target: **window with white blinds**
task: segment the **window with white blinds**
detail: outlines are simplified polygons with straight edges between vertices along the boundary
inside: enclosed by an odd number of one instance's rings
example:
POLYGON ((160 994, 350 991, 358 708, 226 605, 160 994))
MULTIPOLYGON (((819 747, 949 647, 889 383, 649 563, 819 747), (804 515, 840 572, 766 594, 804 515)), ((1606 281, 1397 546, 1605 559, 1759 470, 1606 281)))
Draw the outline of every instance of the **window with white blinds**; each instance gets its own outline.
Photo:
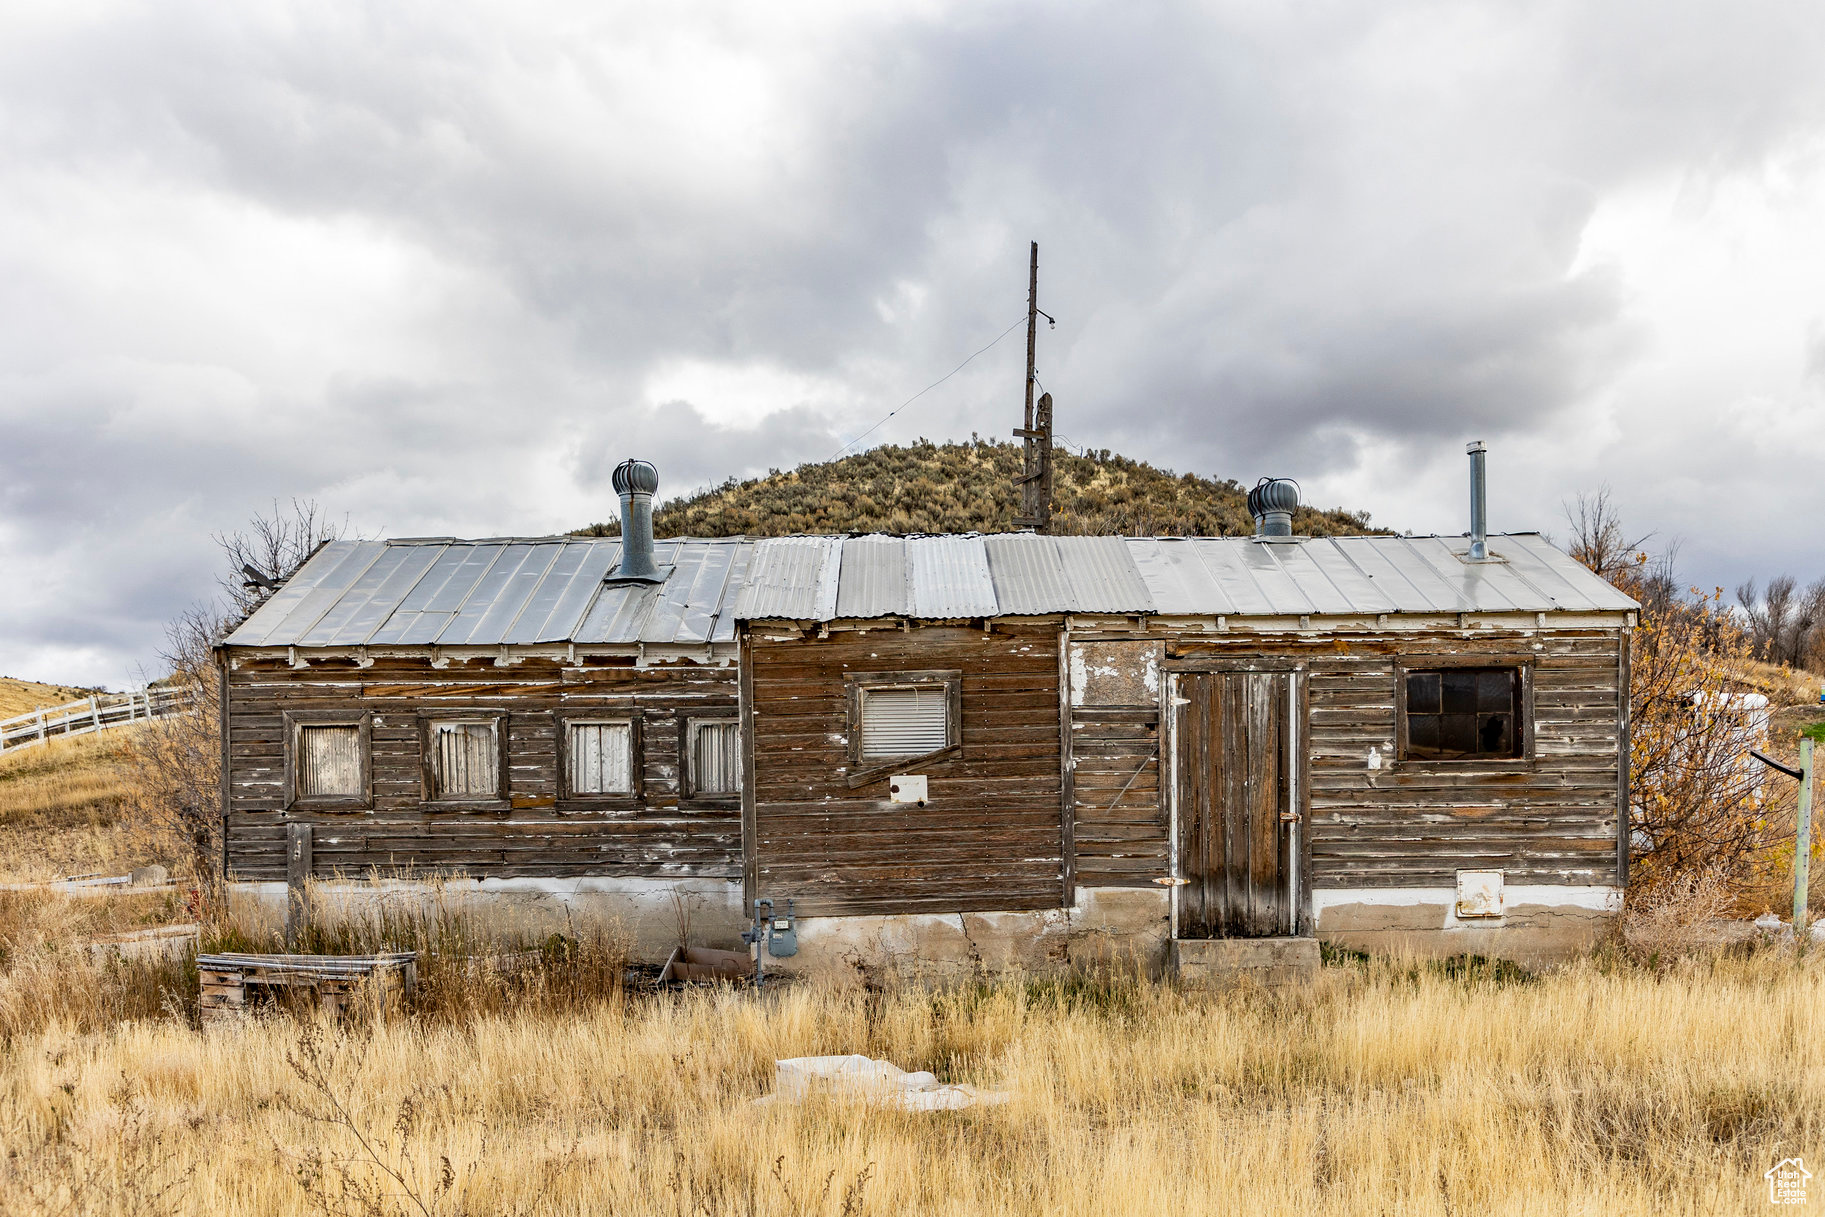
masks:
POLYGON ((296 797, 300 799, 359 798, 362 794, 361 731, 358 725, 302 725, 297 728, 295 765, 296 797))
POLYGON ((867 688, 860 691, 861 757, 865 759, 919 756, 944 749, 949 744, 947 719, 949 696, 945 686, 935 684, 907 687, 867 688))
POLYGON ((436 798, 500 798, 499 750, 496 724, 491 722, 440 722, 432 724, 430 739, 433 775, 436 798))
POLYGON ((690 727, 690 756, 692 793, 705 796, 738 794, 740 790, 740 756, 738 723, 731 721, 694 721, 690 727))
POLYGON ((567 724, 568 737, 567 746, 570 794, 577 795, 631 794, 633 789, 632 724, 628 722, 573 722, 567 724))

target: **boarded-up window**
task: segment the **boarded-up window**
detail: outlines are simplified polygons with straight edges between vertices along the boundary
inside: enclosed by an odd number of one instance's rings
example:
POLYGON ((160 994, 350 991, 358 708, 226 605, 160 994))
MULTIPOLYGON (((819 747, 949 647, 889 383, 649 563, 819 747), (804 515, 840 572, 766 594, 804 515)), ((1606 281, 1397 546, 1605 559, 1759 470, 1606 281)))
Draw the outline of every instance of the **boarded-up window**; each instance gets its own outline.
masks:
POLYGON ((934 684, 906 687, 869 688, 861 690, 861 758, 868 759, 919 756, 944 749, 949 743, 947 718, 950 698, 944 685, 934 684))
POLYGON ((339 725, 303 725, 297 728, 296 754, 296 797, 300 799, 358 798, 363 794, 359 727, 353 724, 339 725))
POLYGON ((500 798, 499 750, 496 724, 492 722, 440 722, 432 724, 430 741, 435 798, 500 798))
POLYGON ((1435 670, 1408 670, 1405 676, 1405 754, 1408 758, 1445 760, 1516 757, 1522 755, 1521 674, 1516 667, 1489 668, 1453 667, 1435 670))
POLYGON ((690 724, 690 772, 692 793, 707 796, 739 794, 740 788, 740 756, 738 723, 731 721, 698 721, 690 724))
POLYGON ((576 795, 630 794, 633 789, 632 724, 624 722, 571 722, 567 724, 569 780, 570 793, 576 795))

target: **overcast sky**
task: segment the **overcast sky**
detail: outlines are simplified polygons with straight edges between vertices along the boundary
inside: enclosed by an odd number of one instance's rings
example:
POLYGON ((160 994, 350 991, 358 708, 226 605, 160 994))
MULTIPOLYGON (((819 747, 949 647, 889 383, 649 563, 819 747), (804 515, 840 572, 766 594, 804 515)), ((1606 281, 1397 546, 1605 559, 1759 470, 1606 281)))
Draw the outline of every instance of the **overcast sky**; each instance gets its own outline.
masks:
MULTIPOLYGON (((1825 6, 1804 3, 1070 4, 514 3, 13 2, 0 7, 0 674, 122 687, 150 668, 164 620, 211 591, 217 533, 277 500, 313 498, 366 535, 551 533, 614 515, 607 471, 628 454, 656 461, 665 494, 828 456, 1024 315, 1028 240, 1042 245, 1040 373, 1067 440, 1218 477, 1295 476, 1319 506, 1346 505, 1413 532, 1463 532, 1466 440, 1489 441, 1493 526, 1564 533, 1561 500, 1607 482, 1632 528, 1683 539, 1682 570, 1706 586, 1784 571, 1825 574, 1825 6)), ((1019 422, 1022 344, 1018 331, 862 442, 1003 435, 1019 422)))

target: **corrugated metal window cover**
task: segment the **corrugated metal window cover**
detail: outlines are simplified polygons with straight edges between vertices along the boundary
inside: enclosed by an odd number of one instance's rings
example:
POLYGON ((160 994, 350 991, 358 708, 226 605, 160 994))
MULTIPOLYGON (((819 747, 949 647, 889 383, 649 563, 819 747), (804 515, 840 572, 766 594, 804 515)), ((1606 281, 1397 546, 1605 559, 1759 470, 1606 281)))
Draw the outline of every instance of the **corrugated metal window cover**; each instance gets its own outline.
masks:
POLYGON ((944 749, 948 743, 947 721, 948 693, 942 684, 865 689, 861 691, 862 741, 861 755, 864 759, 922 755, 944 749))
POLYGON ((495 798, 499 796, 499 757, 495 725, 490 722, 446 722, 433 725, 433 765, 438 797, 474 797, 495 798))
POLYGON ((358 797, 362 794, 361 784, 360 731, 356 725, 308 725, 298 727, 297 748, 297 796, 301 798, 358 797))
POLYGON ((692 755, 692 774, 695 793, 703 795, 736 794, 740 789, 740 758, 738 725, 734 722, 709 721, 693 724, 692 755))
POLYGON ((574 722, 569 724, 569 756, 571 793, 580 795, 601 794, 627 794, 632 792, 632 728, 629 722, 574 722))

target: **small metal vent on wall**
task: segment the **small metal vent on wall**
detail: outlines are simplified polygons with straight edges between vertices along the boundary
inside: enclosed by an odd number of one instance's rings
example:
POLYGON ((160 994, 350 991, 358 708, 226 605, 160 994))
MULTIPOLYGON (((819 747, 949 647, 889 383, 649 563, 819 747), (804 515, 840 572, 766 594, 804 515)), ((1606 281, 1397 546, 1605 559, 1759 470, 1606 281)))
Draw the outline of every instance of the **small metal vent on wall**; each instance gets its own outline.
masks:
POLYGON ((1496 870, 1457 871, 1456 916, 1460 918, 1501 918, 1504 912, 1504 873, 1496 870))

